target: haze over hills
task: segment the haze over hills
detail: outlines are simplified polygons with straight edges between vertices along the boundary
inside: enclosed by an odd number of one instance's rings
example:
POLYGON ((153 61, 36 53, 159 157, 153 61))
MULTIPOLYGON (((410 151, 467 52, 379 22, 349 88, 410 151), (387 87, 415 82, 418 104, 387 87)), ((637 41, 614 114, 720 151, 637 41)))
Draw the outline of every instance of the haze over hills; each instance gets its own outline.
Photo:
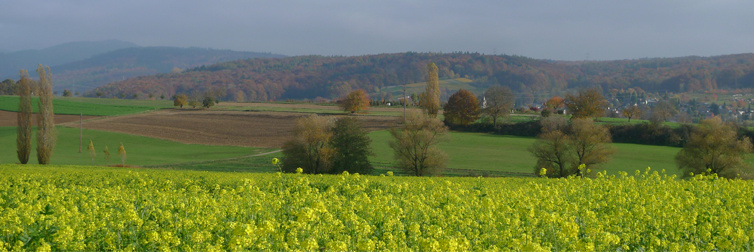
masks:
POLYGON ((20 69, 27 69, 32 75, 40 63, 49 67, 72 62, 89 58, 95 55, 119 49, 133 47, 138 47, 138 45, 128 42, 116 40, 107 40, 103 41, 70 42, 38 50, 26 50, 4 53, 0 53, 0 79, 18 79, 18 73, 20 69))
POLYGON ((59 91, 65 89, 77 91, 86 91, 112 82, 119 81, 132 77, 179 71, 189 68, 241 59, 258 58, 276 58, 285 56, 271 53, 245 52, 199 48, 155 47, 132 47, 99 54, 87 59, 68 63, 53 67, 54 79, 55 83, 54 88, 59 91))
MULTIPOLYGON (((152 95, 199 94, 206 91, 211 91, 229 101, 241 97, 246 100, 259 101, 289 99, 339 98, 349 91, 361 88, 372 94, 373 98, 385 98, 385 88, 424 81, 427 63, 434 62, 438 66, 440 79, 468 78, 472 81, 455 82, 481 90, 492 85, 508 86, 527 102, 541 101, 554 95, 576 90, 583 87, 599 87, 604 91, 632 89, 638 92, 702 92, 717 89, 745 89, 754 87, 754 54, 743 54, 708 57, 691 57, 606 61, 558 61, 540 60, 517 56, 495 55, 485 55, 474 53, 407 53, 369 55, 348 57, 301 56, 275 59, 255 59, 241 60, 194 68, 182 73, 153 75, 129 79, 98 88, 87 94, 91 96, 100 95, 106 97, 146 97, 152 95)), ((442 90, 445 96, 452 93, 457 87, 448 85, 442 90)))
POLYGON ((49 65, 53 73, 54 85, 54 91, 60 91, 66 89, 74 91, 84 91, 116 81, 120 81, 132 77, 162 73, 216 63, 249 58, 264 58, 285 57, 277 54, 210 49, 205 48, 151 47, 141 47, 132 43, 115 40, 94 42, 73 42, 59 45, 40 50, 25 50, 0 55, 0 80, 7 79, 18 79, 18 70, 27 69, 32 77, 36 75, 35 71, 38 64, 49 65))

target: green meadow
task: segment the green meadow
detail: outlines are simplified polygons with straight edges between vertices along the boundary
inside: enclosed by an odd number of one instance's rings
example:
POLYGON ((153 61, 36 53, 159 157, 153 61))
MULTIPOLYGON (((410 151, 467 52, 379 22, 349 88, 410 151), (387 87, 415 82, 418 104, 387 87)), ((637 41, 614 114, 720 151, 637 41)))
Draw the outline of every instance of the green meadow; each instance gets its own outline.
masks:
MULTIPOLYGON (((53 100, 53 106, 55 114, 61 114, 78 115, 80 114, 94 116, 107 116, 131 114, 172 107, 172 101, 160 100, 136 100, 114 99, 88 98, 74 97, 55 97, 53 100)), ((17 111, 19 100, 18 96, 0 96, 0 110, 13 111, 17 111)), ((34 112, 37 112, 38 97, 32 97, 32 105, 34 112)))
MULTIPOLYGON (((103 166, 120 164, 121 160, 117 152, 119 144, 123 143, 127 156, 126 165, 139 166, 161 165, 179 163, 205 162, 212 160, 220 160, 256 154, 268 151, 268 149, 258 148, 227 146, 214 146, 191 144, 186 144, 165 140, 119 133, 83 129, 83 144, 81 153, 79 153, 79 128, 57 127, 57 144, 51 160, 51 164, 70 165, 98 165, 103 166), (87 150, 89 140, 93 141, 96 152, 96 157, 93 163, 87 150), (104 149, 107 146, 111 154, 110 160, 105 160, 104 149)), ((17 163, 16 148, 16 127, 0 127, 0 163, 17 163)), ((32 152, 29 163, 36 163, 36 139, 32 138, 32 152)))
MULTIPOLYGON (((477 174, 488 172, 493 175, 502 172, 525 175, 533 174, 536 159, 526 150, 537 139, 533 138, 491 134, 451 132, 444 142, 440 143, 440 148, 447 153, 448 157, 447 167, 451 175, 469 175, 468 170, 473 171, 477 174)), ((681 148, 659 146, 613 143, 616 151, 611 161, 601 166, 610 174, 616 174, 621 171, 630 173, 650 167, 654 170, 665 170, 667 174, 681 175, 674 161, 674 157, 681 148)), ((373 141, 372 145, 375 155, 370 160, 378 165, 385 166, 393 163, 393 153, 387 142, 392 138, 388 131, 376 131, 369 134, 373 141)))

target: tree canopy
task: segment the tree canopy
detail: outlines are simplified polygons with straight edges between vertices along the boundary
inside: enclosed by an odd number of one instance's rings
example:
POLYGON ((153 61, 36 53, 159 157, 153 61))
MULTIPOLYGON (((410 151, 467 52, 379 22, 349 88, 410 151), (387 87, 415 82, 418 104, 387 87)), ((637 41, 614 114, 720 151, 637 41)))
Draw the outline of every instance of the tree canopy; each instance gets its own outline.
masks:
POLYGON ((572 94, 567 94, 565 100, 565 105, 569 113, 575 118, 594 118, 601 117, 607 107, 607 102, 604 98, 599 90, 595 88, 588 89, 582 89, 576 95, 572 94))
POLYGON ((367 93, 363 89, 359 89, 350 93, 344 98, 340 104, 341 107, 344 111, 352 113, 361 112, 365 112, 369 109, 370 103, 370 99, 367 93))
POLYGON ((679 168, 684 171, 684 176, 691 176, 692 174, 713 173, 723 177, 733 178, 742 172, 747 172, 751 167, 744 162, 745 155, 752 151, 752 144, 748 137, 738 138, 735 127, 729 124, 723 123, 719 116, 713 118, 704 120, 693 130, 684 146, 675 157, 676 162, 679 168))
POLYGON ((398 167, 415 176, 422 176, 440 174, 444 168, 447 157, 445 153, 438 148, 437 144, 443 140, 447 132, 447 128, 439 119, 430 117, 418 111, 411 110, 404 119, 400 127, 391 128, 390 132, 393 138, 389 143, 390 147, 394 150, 394 154, 396 161, 398 167))
POLYGON ((497 127, 497 120, 499 117, 503 117, 511 113, 515 103, 515 97, 511 89, 505 86, 496 86, 489 87, 484 93, 484 103, 483 112, 487 115, 492 117, 493 121, 493 126, 497 127))
POLYGON ((479 103, 475 95, 469 91, 464 89, 460 89, 450 97, 444 108, 444 114, 445 121, 451 124, 467 125, 479 119, 480 110, 479 103))

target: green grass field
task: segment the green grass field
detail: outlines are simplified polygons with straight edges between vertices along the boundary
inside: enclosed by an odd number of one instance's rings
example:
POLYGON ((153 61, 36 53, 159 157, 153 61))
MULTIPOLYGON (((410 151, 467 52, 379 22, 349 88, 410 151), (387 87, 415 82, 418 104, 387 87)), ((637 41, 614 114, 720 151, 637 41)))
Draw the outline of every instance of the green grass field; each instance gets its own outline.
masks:
MULTIPOLYGON (((92 163, 86 148, 90 139, 93 141, 96 151, 95 165, 113 165, 122 163, 117 152, 119 144, 123 142, 127 155, 126 164, 138 166, 159 165, 179 163, 187 164, 211 160, 220 160, 250 155, 269 151, 269 149, 228 146, 213 146, 190 144, 185 144, 164 140, 125 134, 84 129, 83 134, 83 146, 82 153, 79 153, 79 128, 57 127, 58 133, 57 144, 51 160, 51 164, 82 165, 91 165, 92 163), (106 145, 112 155, 109 161, 105 160, 103 151, 106 145)), ((0 127, 0 163, 17 163, 16 150, 16 127, 0 127)), ((30 163, 36 163, 36 152, 33 147, 30 163)), ((32 137, 34 147, 36 139, 32 137)))
MULTIPOLYGON (((503 172, 513 173, 508 175, 524 174, 528 175, 533 173, 536 160, 526 149, 536 140, 532 138, 478 133, 469 133, 451 132, 446 141, 440 144, 440 148, 448 154, 448 160, 447 167, 451 175, 459 175, 480 174, 486 172, 490 174, 507 175, 503 172)), ((627 144, 612 144, 617 150, 612 160, 603 166, 610 174, 615 174, 619 171, 632 172, 650 167, 654 170, 660 170, 665 169, 667 174, 681 175, 674 161, 674 157, 681 148, 658 146, 627 144)), ((393 163, 393 153, 387 142, 392 138, 388 131, 376 131, 369 134, 373 141, 372 145, 375 156, 369 159, 377 165, 385 166, 393 163)))
MULTIPOLYGON (((484 92, 484 89, 475 87, 470 84, 472 81, 468 79, 464 78, 457 78, 455 79, 447 79, 439 80, 439 87, 442 89, 457 90, 462 88, 470 91, 475 94, 480 94, 484 92)), ((419 94, 425 92, 426 86, 426 82, 418 82, 418 83, 405 84, 406 91, 406 95, 419 94)), ((403 96, 404 92, 404 85, 398 85, 394 86, 386 87, 380 90, 380 92, 390 93, 394 98, 398 98, 403 96)))
MULTIPOLYGON (((66 114, 77 115, 81 114, 95 116, 106 116, 132 114, 163 108, 168 108, 172 107, 172 101, 160 100, 136 100, 114 99, 91 98, 71 97, 55 97, 53 100, 53 109, 55 114, 66 114)), ((0 110, 13 111, 17 111, 19 100, 18 96, 0 96, 0 110)), ((38 98, 32 97, 32 106, 35 113, 37 110, 38 98)))

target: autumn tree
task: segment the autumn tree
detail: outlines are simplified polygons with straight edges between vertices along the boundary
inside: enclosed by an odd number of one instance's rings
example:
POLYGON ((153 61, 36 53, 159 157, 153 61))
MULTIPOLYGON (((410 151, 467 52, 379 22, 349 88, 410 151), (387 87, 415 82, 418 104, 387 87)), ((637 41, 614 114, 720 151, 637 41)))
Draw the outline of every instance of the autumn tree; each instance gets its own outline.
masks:
POLYGON ((466 125, 472 123, 478 119, 480 112, 479 103, 475 95, 469 91, 464 89, 457 90, 457 92, 450 96, 448 101, 444 107, 444 114, 445 121, 451 124, 466 125))
POLYGON ((282 145, 283 156, 282 161, 283 162, 282 169, 286 172, 294 172, 299 167, 303 169, 305 173, 313 174, 330 172, 334 154, 334 149, 328 144, 333 134, 331 130, 332 125, 332 121, 331 117, 321 116, 314 114, 307 117, 303 117, 296 120, 296 124, 292 133, 293 138, 282 145))
POLYGON ((570 94, 566 95, 565 101, 565 105, 569 113, 575 118, 596 118, 604 115, 604 111, 607 106, 607 102, 599 91, 595 87, 590 89, 581 89, 577 95, 570 94))
POLYGON ((635 105, 631 106, 630 106, 622 110, 621 113, 624 117, 628 118, 628 123, 634 117, 639 117, 641 116, 643 112, 642 109, 635 105))
POLYGON ((362 88, 357 90, 350 93, 344 98, 340 104, 341 107, 344 111, 352 113, 360 112, 365 112, 369 109, 370 103, 370 98, 366 92, 362 88))
POLYGON ((429 63, 427 67, 426 86, 426 90, 421 100, 422 107, 427 114, 431 117, 436 118, 440 107, 440 92, 439 85, 438 70, 437 66, 433 63, 429 63))
POLYGON ((594 169, 597 165, 607 162, 615 151, 609 144, 611 141, 608 129, 602 126, 596 124, 590 119, 574 119, 569 126, 549 127, 543 128, 543 133, 539 136, 537 141, 528 149, 531 154, 537 158, 537 162, 534 168, 535 174, 539 173, 541 168, 546 168, 546 176, 551 177, 564 177, 572 175, 584 176, 587 169, 594 169), (583 170, 578 168, 583 165, 583 170))
POLYGON ((87 148, 88 151, 93 164, 96 157, 96 151, 92 140, 90 140, 90 142, 87 148))
POLYGON ((39 64, 37 71, 39 78, 38 88, 39 100, 38 128, 37 137, 37 157, 39 164, 49 164, 54 147, 56 143, 56 134, 54 122, 53 105, 52 101, 53 97, 52 86, 52 77, 49 67, 44 67, 39 64))
POLYGON ((515 97, 513 93, 509 87, 505 86, 500 86, 496 85, 489 88, 484 92, 484 98, 486 102, 486 106, 482 109, 485 114, 491 116, 493 120, 493 126, 496 127, 498 118, 507 116, 513 108, 515 103, 515 97))
POLYGON ((720 117, 716 117, 702 121, 692 132, 683 147, 675 157, 676 162, 679 168, 684 171, 684 176, 691 176, 691 173, 696 174, 701 174, 707 172, 716 174, 721 177, 734 178, 741 172, 750 168, 744 160, 745 156, 752 151, 752 143, 748 137, 738 138, 735 127, 729 124, 723 123, 720 117))
POLYGON ((107 161, 109 161, 111 155, 109 150, 108 147, 109 146, 105 146, 104 150, 103 151, 104 155, 104 159, 107 161))
POLYGON ((330 140, 330 146, 334 149, 334 153, 332 165, 332 173, 341 173, 346 170, 351 173, 372 174, 373 168, 367 157, 373 154, 370 145, 372 140, 368 135, 368 131, 361 126, 356 118, 350 117, 341 117, 335 121, 335 125, 332 129, 333 134, 330 140))
POLYGON ((401 126, 390 129, 393 139, 388 143, 393 150, 396 161, 398 167, 415 176, 421 176, 437 174, 441 174, 447 158, 445 153, 438 148, 437 144, 443 140, 448 130, 439 119, 430 117, 417 111, 410 111, 403 120, 401 126))
POLYGON ((18 159, 21 164, 27 164, 31 153, 32 123, 31 89, 32 89, 33 80, 29 78, 28 72, 25 70, 20 70, 19 74, 21 78, 18 84, 19 106, 17 114, 17 155, 18 159))
POLYGON ((556 95, 549 99, 543 104, 545 108, 549 109, 553 112, 557 112, 561 108, 565 107, 564 99, 561 97, 556 95))
POLYGON ((174 106, 180 106, 180 108, 181 108, 186 105, 188 105, 188 97, 184 94, 179 94, 174 97, 174 106))
POLYGON ((120 144, 117 151, 119 156, 120 156, 122 163, 123 166, 125 166, 125 164, 127 156, 126 151, 124 147, 123 143, 120 143, 120 144))

